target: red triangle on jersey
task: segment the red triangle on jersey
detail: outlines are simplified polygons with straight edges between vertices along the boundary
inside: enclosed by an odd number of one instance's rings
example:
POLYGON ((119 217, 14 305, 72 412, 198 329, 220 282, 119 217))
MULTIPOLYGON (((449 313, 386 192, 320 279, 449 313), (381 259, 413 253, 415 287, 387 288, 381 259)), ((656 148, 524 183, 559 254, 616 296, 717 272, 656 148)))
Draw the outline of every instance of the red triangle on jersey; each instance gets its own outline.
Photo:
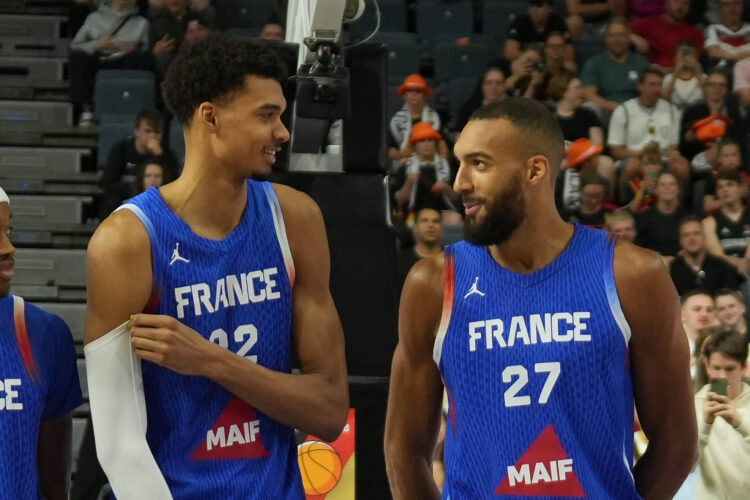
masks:
POLYGON ((510 495, 570 497, 585 497, 584 491, 574 471, 573 461, 566 454, 551 423, 544 430, 513 467, 508 467, 508 474, 494 493, 498 495, 510 495))
POLYGON ((236 397, 231 399, 213 427, 207 434, 206 438, 190 457, 194 460, 228 459, 243 458, 257 458, 264 457, 269 454, 262 442, 260 424, 253 408, 236 397))

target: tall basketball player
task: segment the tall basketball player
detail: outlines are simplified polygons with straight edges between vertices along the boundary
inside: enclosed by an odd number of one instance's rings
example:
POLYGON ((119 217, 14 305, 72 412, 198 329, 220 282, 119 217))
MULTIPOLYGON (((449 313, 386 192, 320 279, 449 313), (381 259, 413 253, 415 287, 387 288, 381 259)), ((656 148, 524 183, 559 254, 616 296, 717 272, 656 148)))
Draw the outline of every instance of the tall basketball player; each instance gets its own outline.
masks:
POLYGON ((0 189, 0 500, 67 500, 70 481, 71 434, 71 412, 82 403, 73 338, 67 325, 58 317, 27 303, 20 297, 9 294, 10 281, 14 275, 14 248, 10 240, 11 210, 8 195, 0 189))
POLYGON ((430 471, 439 424, 443 387, 447 390, 449 405, 445 443, 445 499, 526 498, 664 499, 673 497, 696 459, 696 429, 691 401, 688 347, 681 326, 678 300, 668 273, 656 254, 608 237, 604 232, 566 223, 558 215, 554 202, 555 180, 563 154, 563 136, 551 113, 541 103, 523 99, 508 99, 477 111, 460 135, 454 150, 461 163, 454 186, 463 196, 467 215, 464 241, 447 248, 443 256, 422 260, 411 271, 402 294, 399 323, 400 339, 393 363, 385 442, 389 478, 395 499, 440 498, 430 471), (648 452, 632 468, 634 401, 649 442, 648 452))
POLYGON ((100 225, 91 241, 88 254, 88 303, 85 345, 97 455, 118 499, 298 499, 303 497, 293 427, 325 439, 336 439, 347 418, 348 396, 342 329, 328 289, 329 255, 321 213, 311 198, 289 188, 255 180, 269 176, 279 146, 290 137, 279 117, 286 106, 280 83, 281 63, 271 51, 257 44, 217 35, 184 48, 170 68, 163 85, 165 100, 184 127, 187 155, 182 175, 168 186, 151 189, 129 201, 100 225), (293 351, 301 364, 301 374, 290 374, 293 351))

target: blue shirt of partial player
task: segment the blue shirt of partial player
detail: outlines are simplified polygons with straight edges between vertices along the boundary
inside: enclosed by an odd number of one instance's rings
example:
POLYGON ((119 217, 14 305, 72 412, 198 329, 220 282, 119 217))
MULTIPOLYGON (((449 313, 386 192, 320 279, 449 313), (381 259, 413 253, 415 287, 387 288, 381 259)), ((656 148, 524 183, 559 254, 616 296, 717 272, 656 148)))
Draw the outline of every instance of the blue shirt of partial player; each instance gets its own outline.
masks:
MULTIPOLYGON (((271 370, 289 373, 291 369, 291 313, 294 270, 278 198, 270 182, 247 181, 247 203, 240 222, 225 239, 215 240, 200 237, 170 209, 157 189, 153 188, 131 199, 121 209, 132 210, 145 226, 151 242, 154 289, 150 312, 172 316, 197 331, 207 339, 271 370)), ((245 500, 254 499, 298 499, 304 496, 296 454, 296 442, 293 430, 251 407, 208 378, 182 375, 144 360, 142 370, 147 418, 147 442, 174 498, 184 500, 213 498, 245 500)))
POLYGON ((37 465, 37 448, 40 424, 70 413, 83 402, 78 376, 74 343, 69 327, 58 317, 31 304, 21 303, 26 332, 19 337, 14 318, 14 295, 8 295, 0 299, 0 477, 1 481, 0 500, 42 500, 37 465), (24 360, 24 352, 29 356, 24 360))
POLYGON ((515 273, 499 265, 486 248, 460 242, 446 249, 446 278, 443 316, 436 340, 434 354, 448 394, 449 406, 445 443, 445 485, 442 497, 450 500, 492 498, 595 498, 639 499, 632 476, 634 407, 628 348, 630 330, 619 303, 613 269, 615 241, 601 231, 575 225, 572 239, 558 257, 542 269, 526 274, 515 273))

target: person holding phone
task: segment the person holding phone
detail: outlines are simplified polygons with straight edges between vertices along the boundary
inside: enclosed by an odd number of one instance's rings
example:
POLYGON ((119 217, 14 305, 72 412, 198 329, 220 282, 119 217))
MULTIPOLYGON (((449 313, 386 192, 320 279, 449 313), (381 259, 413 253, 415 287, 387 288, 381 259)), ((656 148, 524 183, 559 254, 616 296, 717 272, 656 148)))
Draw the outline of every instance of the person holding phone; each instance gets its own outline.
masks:
POLYGON ((748 345, 744 337, 731 328, 718 327, 706 337, 702 349, 702 358, 710 383, 705 385, 695 396, 695 404, 699 434, 698 440, 700 475, 695 497, 706 500, 747 498, 747 493, 750 489, 750 386, 742 381, 742 373, 747 365, 748 345))

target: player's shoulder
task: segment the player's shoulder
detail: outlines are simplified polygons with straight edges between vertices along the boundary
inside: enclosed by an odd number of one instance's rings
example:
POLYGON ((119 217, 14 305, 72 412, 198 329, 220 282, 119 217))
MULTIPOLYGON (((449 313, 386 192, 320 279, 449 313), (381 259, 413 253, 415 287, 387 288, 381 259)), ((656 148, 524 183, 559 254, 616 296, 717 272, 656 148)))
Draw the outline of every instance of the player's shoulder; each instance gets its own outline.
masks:
POLYGON ((404 289, 426 298, 437 293, 441 295, 444 287, 445 259, 445 253, 441 252, 435 255, 418 260, 412 267, 408 274, 404 285, 404 289))
POLYGON ((318 205, 309 195, 291 187, 283 184, 275 183, 271 183, 284 213, 285 219, 290 216, 293 217, 314 217, 320 215, 320 209, 318 205))
POLYGON ((27 301, 24 301, 25 318, 27 323, 31 322, 42 327, 51 329, 68 331, 69 329, 66 323, 58 315, 42 309, 34 304, 27 301))
POLYGON ((147 231, 138 217, 131 210, 119 210, 107 217, 97 228, 89 242, 86 256, 90 258, 105 255, 114 262, 114 258, 125 258, 135 256, 150 251, 150 243, 147 231))
POLYGON ((35 352, 39 353, 40 349, 44 352, 57 352, 60 345, 72 344, 72 334, 70 328, 61 317, 43 309, 31 303, 24 301, 24 320, 29 337, 32 341, 35 352))
POLYGON ((641 247, 622 239, 618 239, 615 247, 614 264, 615 275, 618 280, 637 280, 649 278, 655 272, 665 269, 664 262, 658 253, 641 247))

